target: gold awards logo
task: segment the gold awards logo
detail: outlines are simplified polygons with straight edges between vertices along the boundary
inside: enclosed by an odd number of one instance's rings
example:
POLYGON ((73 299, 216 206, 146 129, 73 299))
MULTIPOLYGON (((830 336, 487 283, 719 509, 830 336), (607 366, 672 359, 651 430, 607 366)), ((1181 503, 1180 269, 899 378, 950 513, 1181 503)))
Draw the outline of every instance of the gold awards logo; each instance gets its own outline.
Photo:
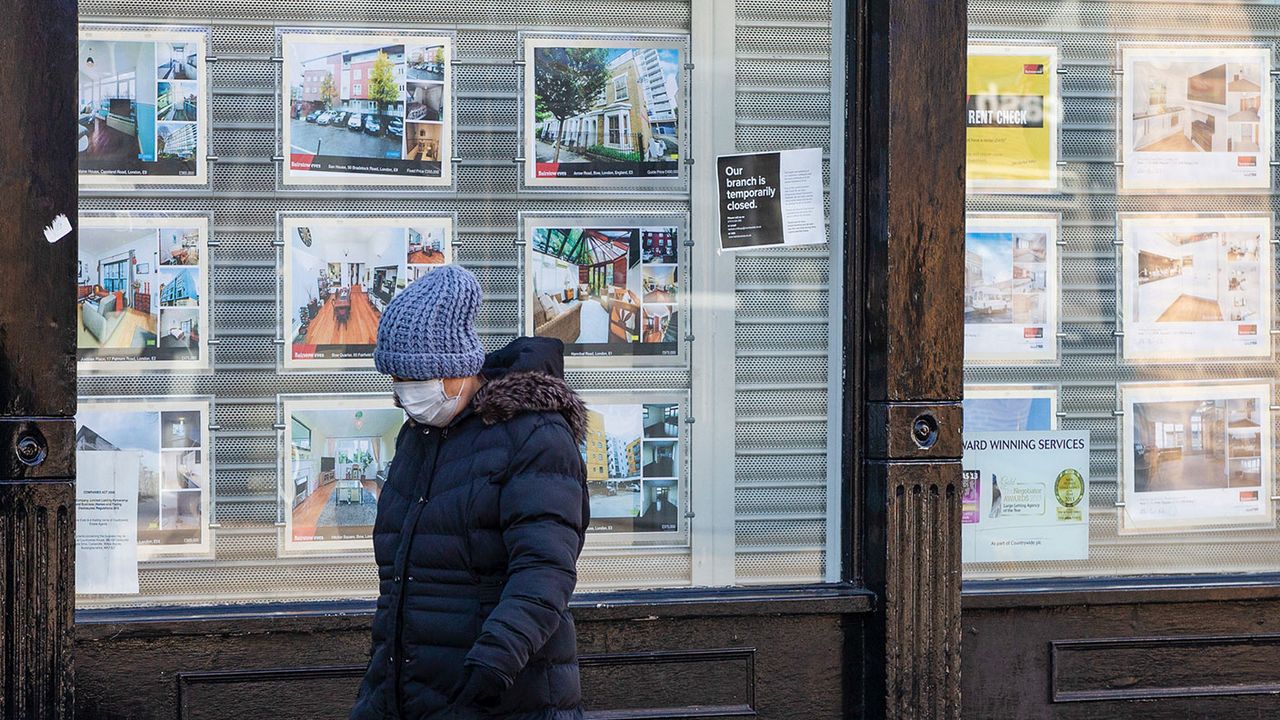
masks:
POLYGON ((1054 493, 1059 506, 1057 510, 1057 516, 1059 521, 1078 521, 1082 519, 1082 512, 1078 506, 1084 498, 1085 490, 1085 482, 1081 473, 1071 467, 1059 473, 1054 484, 1054 493))

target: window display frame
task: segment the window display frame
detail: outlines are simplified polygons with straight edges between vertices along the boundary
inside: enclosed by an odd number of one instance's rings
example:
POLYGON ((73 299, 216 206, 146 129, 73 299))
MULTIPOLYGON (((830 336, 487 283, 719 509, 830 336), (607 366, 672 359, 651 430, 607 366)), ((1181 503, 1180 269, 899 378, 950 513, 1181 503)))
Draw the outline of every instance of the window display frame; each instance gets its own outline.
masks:
MULTIPOLYGON (((154 306, 156 322, 155 330, 157 351, 160 343, 160 320, 163 300, 160 285, 161 267, 191 267, 185 264, 167 265, 160 262, 160 230, 184 227, 198 229, 200 237, 198 248, 199 259, 196 265, 199 275, 197 283, 198 303, 196 320, 201 331, 198 346, 199 359, 193 361, 179 360, 111 360, 85 359, 77 360, 77 372, 87 375, 136 375, 160 373, 208 373, 213 371, 212 351, 216 344, 211 338, 212 302, 212 272, 210 228, 214 225, 210 212, 87 211, 81 213, 78 252, 83 256, 89 230, 109 230, 114 227, 123 230, 154 229, 156 237, 156 252, 153 271, 147 274, 155 278, 157 286, 154 292, 148 293, 148 304, 154 306)), ((82 278, 77 277, 77 306, 82 318, 89 305, 79 298, 82 278)), ((137 262, 130 251, 130 269, 147 263, 137 262)), ((136 293, 129 298, 130 310, 135 309, 136 293)))
MULTIPOLYGON (((1275 311, 1274 257, 1273 253, 1274 217, 1270 212, 1198 212, 1144 213, 1119 213, 1116 217, 1117 266, 1117 326, 1123 331, 1118 343, 1118 353, 1122 362, 1129 364, 1180 364, 1210 362, 1270 362, 1273 356, 1273 326, 1275 311), (1255 325, 1257 351, 1253 353, 1231 352, 1226 351, 1196 354, 1176 354, 1168 342, 1161 349, 1135 353, 1136 337, 1142 329, 1133 317, 1134 312, 1130 300, 1137 300, 1139 282, 1131 271, 1135 250, 1129 242, 1144 224, 1150 232, 1157 232, 1161 224, 1171 228, 1180 222, 1184 228, 1196 221, 1203 221, 1205 227, 1214 221, 1243 223, 1250 220, 1257 222, 1259 231, 1258 252, 1259 318, 1253 322, 1222 320, 1216 321, 1224 325, 1236 324, 1237 336, 1244 325, 1255 325)), ((1191 328, 1185 339, 1192 348, 1206 348, 1206 328, 1191 328)))
MULTIPOLYGON (((198 413, 203 440, 197 449, 205 454, 202 462, 206 483, 200 502, 202 542, 194 544, 138 544, 138 561, 140 566, 146 562, 172 560, 211 560, 215 558, 217 521, 212 514, 216 509, 216 445, 212 420, 214 416, 216 398, 212 396, 194 395, 150 395, 128 396, 113 395, 109 396, 81 396, 78 400, 76 424, 78 436, 82 428, 81 413, 94 410, 160 414, 165 412, 198 413)), ((162 420, 158 417, 156 451, 162 465, 165 451, 175 448, 164 448, 161 436, 162 420)), ((82 471, 93 465, 89 463, 78 463, 82 471)), ((162 511, 162 503, 157 499, 157 512, 162 511)))
MULTIPOLYGON (((643 475, 643 446, 648 439, 643 416, 643 405, 675 405, 678 409, 678 426, 674 440, 676 446, 675 479, 679 503, 676 508, 679 529, 672 531, 587 531, 583 556, 598 550, 607 555, 607 551, 632 550, 642 556, 648 551, 690 548, 692 539, 691 474, 691 435, 689 431, 690 393, 686 390, 647 390, 625 391, 582 390, 578 392, 590 411, 594 406, 641 406, 641 457, 638 483, 643 503, 645 483, 652 481, 643 475)), ((651 480, 658 482, 671 482, 672 478, 665 475, 651 480)), ((593 524, 599 519, 593 508, 592 515, 593 524)), ((592 481, 590 467, 588 473, 588 486, 592 481)), ((668 438, 652 438, 665 442, 668 438)), ((590 429, 586 443, 590 443, 590 429)))
MULTIPOLYGON (((1229 45, 1205 42, 1160 42, 1134 41, 1117 43, 1117 73, 1120 77, 1117 100, 1116 145, 1117 166, 1116 194, 1186 195, 1223 193, 1268 195, 1273 191, 1272 164, 1275 157, 1275 97, 1273 71, 1277 68, 1271 43, 1240 42, 1229 45), (1258 180, 1233 184, 1226 180, 1216 184, 1203 184, 1208 169, 1203 161, 1187 166, 1185 175, 1191 179, 1177 184, 1170 166, 1179 164, 1173 161, 1163 166, 1157 163, 1152 169, 1153 177, 1145 180, 1131 177, 1131 171, 1140 159, 1136 141, 1129 143, 1135 132, 1135 74, 1133 64, 1143 58, 1177 58, 1192 51, 1208 56, 1219 55, 1229 59, 1223 62, 1229 69, 1231 53, 1257 53, 1261 63, 1258 108, 1258 180)), ((1196 100, 1203 105, 1219 105, 1229 110, 1229 89, 1224 68, 1223 103, 1212 103, 1196 100)), ((1207 127, 1211 145, 1217 122, 1202 123, 1201 137, 1207 127)), ((1193 136, 1187 142, 1202 147, 1195 138, 1197 128, 1191 123, 1181 123, 1185 127, 1191 127, 1193 136)), ((1165 114, 1170 113, 1164 103, 1151 103, 1148 98, 1148 110, 1154 104, 1165 114)), ((1178 122, 1179 109, 1173 113, 1172 123, 1178 122)), ((1242 167, 1243 158, 1236 157, 1237 168, 1242 167)), ((1218 118, 1194 109, 1214 121, 1218 118)), ((1211 155, 1221 151, 1211 151, 1198 154, 1211 155)), ((1188 76, 1188 86, 1197 75, 1188 76)), ((1157 143, 1171 136, 1162 136, 1157 143)))
POLYGON ((691 175, 689 165, 693 154, 688 151, 692 136, 688 110, 691 106, 690 72, 693 62, 690 54, 691 38, 689 34, 602 33, 566 30, 562 32, 546 31, 521 31, 518 37, 521 71, 520 82, 520 112, 519 117, 520 157, 515 159, 521 166, 519 187, 523 191, 595 193, 613 194, 622 189, 634 192, 671 192, 687 194, 690 190, 691 175), (537 138, 532 126, 536 119, 535 70, 535 50, 544 47, 622 49, 677 49, 681 55, 677 64, 678 87, 676 116, 677 172, 674 177, 659 177, 539 178, 537 168, 537 138))
POLYGON ((1044 122, 1048 125, 1049 153, 1047 160, 1049 178, 1042 182, 1001 179, 976 180, 966 176, 966 193, 972 195, 1021 194, 1052 195, 1061 193, 1061 153, 1063 108, 1060 73, 1062 67, 1060 44, 1031 39, 1017 40, 975 37, 968 40, 966 59, 973 58, 975 49, 986 50, 977 54, 981 56, 1000 57, 1044 54, 1048 65, 1043 71, 1049 81, 1049 93, 1044 98, 1044 122))
MULTIPOLYGON (((979 329, 985 324, 965 322, 964 327, 965 350, 964 367, 1055 366, 1061 363, 1062 345, 1060 341, 1062 332, 1061 281, 1062 264, 1059 252, 1063 216, 1058 213, 1012 212, 971 212, 966 214, 965 240, 966 252, 966 287, 969 279, 968 239, 974 227, 991 229, 992 233, 1015 234, 1019 227, 1032 227, 1045 230, 1045 287, 1043 293, 1045 300, 1045 322, 1027 324, 1042 326, 1043 339, 1048 349, 1036 354, 1029 351, 987 352, 976 358, 970 354, 970 341, 981 343, 994 342, 1000 338, 983 338, 979 329)), ((1010 284, 1015 269, 1010 249, 1010 284)), ((1011 340, 1017 340, 1013 333, 1005 332, 1011 340)), ((1009 303, 1012 316, 1012 288, 1009 303)), ((1009 323, 1001 325, 1014 326, 1011 315, 1009 323)), ((1028 327, 1023 327, 1024 341, 1028 327)))
MULTIPOLYGON (((155 48, 175 37, 190 36, 192 41, 198 42, 197 78, 193 81, 197 91, 195 173, 189 176, 173 175, 89 174, 78 171, 78 181, 81 191, 147 191, 171 188, 192 191, 209 190, 212 185, 211 163, 217 159, 211 155, 212 139, 212 124, 210 120, 210 103, 213 97, 210 73, 209 50, 212 40, 212 29, 208 26, 180 24, 150 24, 85 22, 79 26, 80 45, 89 42, 151 42, 155 48)), ((133 93, 134 137, 138 135, 137 107, 140 103, 136 89, 133 93)), ((155 120, 157 143, 159 138, 158 97, 161 78, 155 78, 157 99, 155 120)), ((83 73, 88 57, 77 60, 78 69, 83 73)), ((127 121, 116 121, 127 128, 127 121)), ((136 87, 136 70, 132 81, 136 87)), ((83 137, 88 145, 88 134, 83 137)))
MULTIPOLYGON (((677 319, 675 353, 667 355, 616 354, 610 355, 572 355, 566 341, 565 366, 571 369, 684 368, 688 362, 687 338, 691 335, 692 305, 690 296, 689 227, 689 213, 631 213, 616 215, 522 211, 519 215, 520 253, 519 313, 521 334, 533 336, 536 331, 534 321, 537 302, 534 279, 534 231, 545 228, 624 229, 640 230, 647 227, 673 227, 677 232, 675 247, 676 287, 681 296, 671 306, 677 319)), ((639 237, 637 264, 643 284, 643 270, 646 264, 643 259, 643 237, 639 237)), ((641 288, 640 315, 636 320, 638 329, 643 332, 643 288, 641 288)))
MULTIPOLYGON (((372 27, 340 28, 336 27, 288 25, 275 27, 275 46, 280 60, 276 73, 276 136, 278 144, 276 179, 276 191, 305 191, 311 193, 341 193, 365 191, 392 191, 398 194, 430 194, 455 192, 457 183, 456 166, 461 161, 457 156, 456 88, 453 73, 457 60, 457 32, 424 28, 393 29, 372 27), (383 39, 404 44, 414 40, 441 41, 447 55, 441 74, 443 78, 440 149, 440 177, 383 175, 376 173, 348 173, 292 170, 292 130, 288 127, 286 107, 292 102, 289 76, 293 37, 316 44, 337 43, 348 37, 364 40, 383 39)), ((401 136, 401 162, 408 144, 408 77, 403 95, 405 105, 401 136)), ((357 131, 363 139, 368 130, 362 128, 357 131)), ((381 128, 381 134, 385 136, 388 130, 381 128)), ((349 128, 339 130, 349 135, 349 128)))
MULTIPOLYGON (((294 540, 296 483, 290 482, 298 468, 293 452, 292 427, 298 412, 314 411, 323 412, 361 412, 373 410, 398 413, 399 419, 391 434, 390 450, 394 461, 397 440, 406 418, 404 411, 396 407, 393 396, 389 393, 281 394, 277 396, 278 430, 277 468, 278 484, 277 490, 279 511, 277 545, 277 558, 316 557, 337 557, 357 560, 371 558, 374 552, 372 522, 368 538, 348 539, 294 540)), ((320 452, 312 440, 310 453, 320 452)), ((322 455, 320 475, 325 474, 322 455)), ((376 513, 377 501, 375 497, 374 506, 376 513)), ((335 496, 335 509, 339 501, 335 496)), ((335 475, 335 494, 337 480, 335 475)))
MULTIPOLYGON (((279 211, 276 216, 279 279, 277 285, 277 327, 279 331, 278 371, 282 373, 333 372, 366 372, 375 370, 372 345, 376 343, 376 323, 374 327, 374 337, 366 358, 297 360, 292 358, 293 350, 293 280, 294 266, 292 230, 299 226, 292 223, 308 220, 334 221, 366 228, 377 222, 379 227, 410 229, 414 219, 434 224, 441 223, 445 225, 443 246, 441 250, 444 256, 444 263, 429 263, 435 265, 453 262, 458 244, 456 233, 458 213, 446 212, 395 213, 391 212, 336 213, 279 211)), ((409 241, 406 233, 405 242, 405 260, 396 267, 413 267, 407 262, 409 241)), ((392 294, 393 299, 403 288, 398 288, 392 294)))
MULTIPOLYGON (((1120 425, 1118 430, 1119 454, 1118 466, 1119 489, 1117 503, 1118 519, 1117 534, 1121 536, 1162 534, 1166 533, 1274 529, 1276 521, 1275 457, 1272 408, 1273 384, 1265 378, 1175 383, 1122 383, 1117 389, 1120 425), (1259 424, 1259 484, 1252 505, 1260 509, 1257 515, 1219 513, 1181 519, 1171 512, 1164 512, 1168 519, 1144 521, 1133 517, 1133 507, 1139 505, 1136 458, 1138 435, 1135 431, 1136 405, 1229 401, 1234 400, 1257 400, 1255 410, 1264 416, 1259 424)), ((1171 501, 1202 505, 1215 488, 1167 491, 1187 497, 1169 497, 1171 501)), ((1230 409, 1228 405, 1223 431, 1228 449, 1224 457, 1224 469, 1228 474, 1228 486, 1216 490, 1231 490, 1230 469, 1230 409)), ((1195 434, 1195 423, 1189 428, 1172 432, 1195 434)), ((1237 495, 1238 501, 1244 503, 1247 490, 1237 495)), ((1145 466, 1149 478, 1152 468, 1149 459, 1145 466)), ((1180 446, 1175 461, 1183 462, 1180 446)), ((1162 454, 1157 452, 1157 466, 1162 454)), ((1231 494, 1218 492, 1222 497, 1231 494)))

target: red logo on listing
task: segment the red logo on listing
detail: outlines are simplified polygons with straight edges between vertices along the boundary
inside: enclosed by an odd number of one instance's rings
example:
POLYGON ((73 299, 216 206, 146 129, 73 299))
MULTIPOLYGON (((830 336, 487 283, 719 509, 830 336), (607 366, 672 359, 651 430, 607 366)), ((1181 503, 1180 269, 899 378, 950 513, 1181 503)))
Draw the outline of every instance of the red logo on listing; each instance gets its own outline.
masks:
POLYGON ((1259 491, 1255 490, 1250 491, 1241 491, 1239 494, 1239 498, 1241 502, 1255 502, 1259 500, 1259 491))
POLYGON ((1258 326, 1255 324, 1243 324, 1238 326, 1238 335, 1256 335, 1258 331, 1258 326))
POLYGON ((1043 338, 1044 328, 1024 328, 1024 339, 1039 339, 1043 338))
POLYGON ((1024 74, 1033 75, 1040 75, 1044 74, 1044 64, 1028 63, 1024 65, 1023 70, 1024 74))
POLYGON ((1242 156, 1237 159, 1237 167, 1257 167, 1257 158, 1254 156, 1242 156))

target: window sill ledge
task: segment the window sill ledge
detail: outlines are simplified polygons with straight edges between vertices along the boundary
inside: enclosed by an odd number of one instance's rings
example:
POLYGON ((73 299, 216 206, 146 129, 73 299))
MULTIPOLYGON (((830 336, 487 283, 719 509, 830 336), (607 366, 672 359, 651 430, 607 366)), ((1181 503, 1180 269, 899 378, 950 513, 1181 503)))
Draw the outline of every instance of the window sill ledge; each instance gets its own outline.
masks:
POLYGON ((1112 577, 965 582, 963 587, 962 610, 1006 609, 1011 608, 1040 608, 1071 605, 1100 605, 1272 600, 1280 599, 1280 574, 1262 574, 1112 577))

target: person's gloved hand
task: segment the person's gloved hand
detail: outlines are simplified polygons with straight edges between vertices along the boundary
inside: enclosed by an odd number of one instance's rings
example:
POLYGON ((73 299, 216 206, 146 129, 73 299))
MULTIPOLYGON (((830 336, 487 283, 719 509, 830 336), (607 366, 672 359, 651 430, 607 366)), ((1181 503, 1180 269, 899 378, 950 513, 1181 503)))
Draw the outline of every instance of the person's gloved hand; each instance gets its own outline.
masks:
POLYGON ((467 707, 488 708, 496 705, 506 686, 504 679, 494 670, 480 665, 467 665, 464 669, 463 675, 450 693, 450 704, 456 707, 467 707))

